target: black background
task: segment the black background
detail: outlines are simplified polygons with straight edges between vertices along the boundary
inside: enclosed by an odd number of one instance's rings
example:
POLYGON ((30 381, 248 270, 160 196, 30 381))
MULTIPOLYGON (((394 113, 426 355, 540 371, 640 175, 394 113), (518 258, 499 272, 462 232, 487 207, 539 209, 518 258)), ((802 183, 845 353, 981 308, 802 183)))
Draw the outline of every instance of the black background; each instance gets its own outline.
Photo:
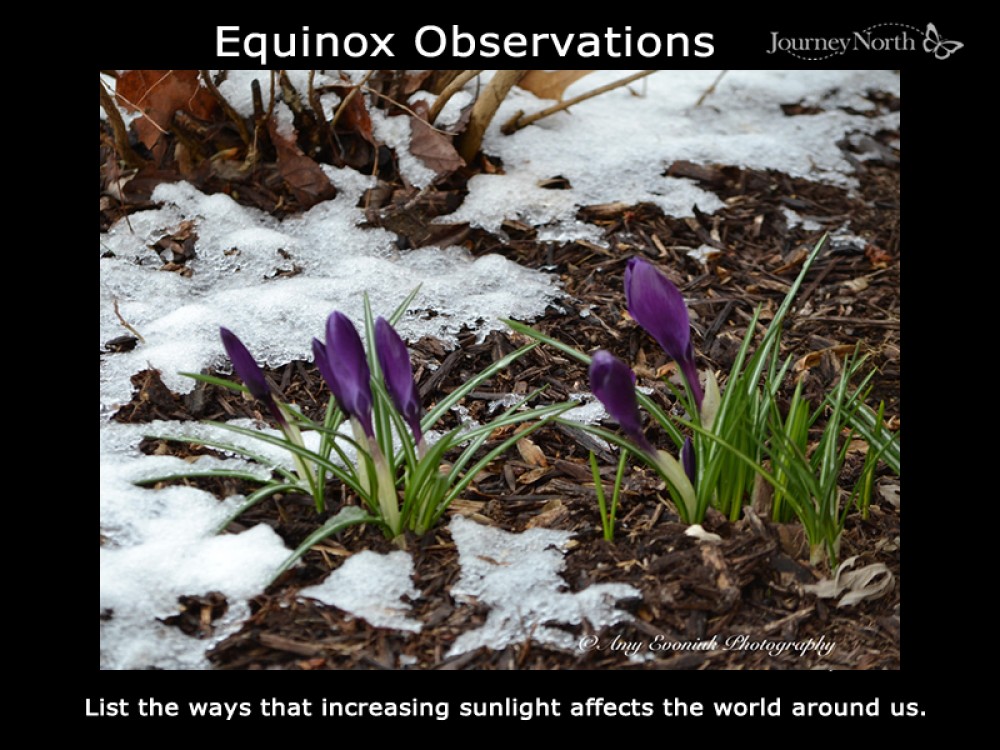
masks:
MULTIPOLYGON (((362 13, 341 9, 324 14, 304 14, 293 22, 248 19, 244 12, 216 21, 249 32, 311 31, 394 33, 394 58, 271 60, 271 67, 367 68, 373 66, 420 68, 526 65, 530 68, 649 66, 719 69, 834 67, 899 69, 907 85, 907 176, 905 237, 909 238, 902 328, 907 362, 908 514, 904 526, 907 545, 907 624, 902 633, 902 670, 898 672, 552 672, 345 672, 339 673, 99 672, 90 637, 81 637, 68 662, 76 665, 72 681, 56 678, 58 700, 48 706, 57 720, 78 719, 89 737, 142 737, 151 730, 177 742, 200 741, 190 725, 241 735, 240 728, 290 730, 285 741, 311 739, 314 728, 329 742, 429 740, 480 744, 485 729, 502 728, 501 742, 521 730, 538 738, 539 723, 566 729, 607 725, 618 742, 666 744, 683 740, 670 729, 702 730, 701 741, 760 732, 764 742, 806 742, 821 735, 846 744, 871 739, 870 731, 899 733, 938 721, 961 722, 965 685, 956 679, 975 647, 988 653, 992 644, 976 645, 981 595, 971 599, 957 586, 976 569, 966 556, 976 547, 993 499, 963 489, 965 476, 976 477, 976 448, 968 449, 953 416, 976 410, 974 399, 982 397, 978 363, 968 358, 983 345, 961 337, 978 331, 965 302, 982 294, 974 283, 983 248, 992 246, 991 227, 983 221, 993 197, 966 183, 967 175, 992 169, 992 127, 981 102, 995 86, 980 44, 973 43, 974 22, 947 10, 928 18, 913 12, 827 9, 830 18, 805 18, 755 6, 745 17, 732 17, 719 7, 633 12, 627 7, 600 18, 569 9, 547 22, 518 7, 496 6, 497 24, 463 19, 459 7, 428 6, 421 20, 395 19, 390 10, 372 6, 362 13), (656 702, 675 697, 688 701, 773 699, 780 696, 787 714, 792 700, 881 700, 883 718, 846 720, 667 718, 457 720, 459 700, 558 699, 564 703, 595 697, 656 702), (409 45, 415 30, 428 23, 448 29, 455 22, 467 33, 595 32, 632 26, 632 33, 712 33, 715 52, 711 57, 612 58, 423 59, 409 45), (263 697, 287 700, 453 700, 452 720, 392 719, 137 719, 134 703, 148 697, 166 701, 206 700, 259 702, 263 697), (891 20, 923 28, 932 21, 944 39, 963 41, 965 47, 943 62, 922 51, 853 53, 811 67, 785 54, 768 55, 772 30, 787 36, 838 36, 891 20), (85 701, 129 699, 133 718, 85 718, 85 701), (889 701, 919 701, 926 715, 917 719, 890 719, 889 701), (380 732, 348 737, 340 732, 348 723, 380 732), (775 730, 806 727, 825 735, 775 734, 775 730)), ((216 23, 177 20, 178 28, 155 32, 121 18, 100 44, 99 68, 254 68, 253 60, 215 57, 216 23)), ((86 634, 82 615, 60 626, 86 634)))

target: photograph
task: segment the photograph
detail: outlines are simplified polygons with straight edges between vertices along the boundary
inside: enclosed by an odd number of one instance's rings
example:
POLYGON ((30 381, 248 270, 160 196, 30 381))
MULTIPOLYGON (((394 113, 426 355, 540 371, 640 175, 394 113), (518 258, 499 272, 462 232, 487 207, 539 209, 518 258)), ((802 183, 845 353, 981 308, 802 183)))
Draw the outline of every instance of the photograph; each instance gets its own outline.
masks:
MULTIPOLYGON (((930 66, 963 51, 932 24, 885 24, 838 38, 777 31, 760 34, 758 57, 800 69, 567 70, 271 69, 299 59, 378 63, 411 42, 427 62, 552 57, 708 63, 724 39, 608 23, 585 33, 486 33, 427 23, 413 38, 346 26, 336 35, 314 24, 293 33, 251 33, 250 26, 217 27, 214 53, 247 69, 100 71, 100 670, 900 671, 900 69, 834 69, 843 54, 876 65, 890 45, 930 66)), ((431 699, 341 701, 339 692, 310 709, 332 717, 533 717, 548 709, 529 693, 502 701, 469 695, 445 708, 431 699)), ((660 716, 667 703, 576 703, 581 715, 660 716)), ((871 698, 856 694, 824 715, 871 715, 871 698)), ((189 711, 232 719, 241 707, 205 704, 189 711)), ((126 710, 91 696, 87 716, 126 710)))

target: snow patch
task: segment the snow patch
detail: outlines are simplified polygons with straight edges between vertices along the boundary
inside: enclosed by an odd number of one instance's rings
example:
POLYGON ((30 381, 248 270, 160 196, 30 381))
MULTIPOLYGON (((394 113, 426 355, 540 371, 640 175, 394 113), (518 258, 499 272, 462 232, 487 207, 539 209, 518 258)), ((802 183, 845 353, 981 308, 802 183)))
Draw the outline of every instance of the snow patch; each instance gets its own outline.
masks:
POLYGON ((296 359, 311 360, 311 337, 322 335, 328 313, 338 308, 360 325, 363 318, 363 293, 368 292, 375 314, 389 314, 419 283, 421 291, 397 328, 404 339, 415 340, 427 334, 453 344, 466 325, 482 338, 490 331, 503 328, 500 316, 529 320, 538 316, 558 293, 555 277, 522 267, 496 254, 475 259, 462 248, 424 248, 403 254, 396 253, 391 234, 379 229, 361 230, 356 203, 367 182, 340 174, 337 199, 321 203, 303 215, 279 222, 222 194, 206 196, 187 183, 160 185, 153 200, 165 202, 161 208, 130 215, 130 224, 120 221, 101 239, 101 257, 101 344, 124 332, 113 308, 116 300, 123 317, 146 339, 132 351, 104 356, 101 371, 101 403, 105 411, 130 399, 132 374, 150 366, 160 370, 165 384, 175 392, 190 392, 194 382, 177 373, 224 366, 225 358, 217 330, 223 325, 236 332, 259 361, 274 367, 296 359), (160 271, 161 261, 148 246, 185 220, 194 220, 198 237, 191 278, 160 271))
POLYGON ((592 393, 586 392, 568 394, 570 399, 579 402, 578 406, 563 413, 561 417, 565 419, 586 425, 595 424, 611 417, 601 403, 592 393))
MULTIPOLYGON (((864 70, 764 71, 730 70, 700 108, 693 106, 719 73, 706 70, 662 70, 627 87, 616 89, 546 118, 507 137, 499 130, 519 109, 530 114, 552 103, 515 87, 501 105, 484 138, 483 150, 503 160, 504 175, 478 175, 469 182, 469 194, 460 209, 439 222, 469 221, 472 225, 496 232, 505 218, 549 225, 548 232, 567 242, 579 226, 574 217, 580 206, 614 202, 651 202, 672 216, 691 216, 694 204, 707 213, 723 207, 718 197, 689 181, 663 175, 675 160, 773 170, 848 187, 853 186, 853 168, 837 145, 847 132, 872 133, 899 128, 899 111, 865 118, 847 113, 846 108, 869 113, 876 107, 864 94, 873 89, 899 95, 900 77, 891 71, 864 70), (824 109, 812 116, 786 117, 779 105, 801 101, 824 109), (559 174, 569 179, 572 189, 550 190, 539 187, 539 182, 559 174)), ((564 94, 567 98, 620 79, 635 71, 601 70, 573 83, 564 94)), ((465 91, 475 91, 473 81, 465 91)))
POLYGON ((404 551, 395 551, 385 556, 366 549, 350 557, 320 584, 302 589, 298 594, 303 597, 316 599, 326 604, 335 606, 367 621, 374 626, 419 633, 422 623, 406 616, 411 608, 402 598, 416 599, 421 593, 412 585, 413 566, 411 557, 404 551))
POLYGON ((455 516, 448 527, 459 550, 461 577, 452 588, 452 596, 458 601, 486 604, 491 608, 486 623, 478 629, 464 633, 455 642, 449 652, 450 657, 485 646, 497 650, 530 639, 543 645, 568 650, 576 649, 577 643, 573 635, 549 624, 556 623, 579 625, 586 621, 598 629, 631 619, 629 614, 614 607, 617 600, 640 597, 640 592, 627 584, 597 584, 577 593, 566 592, 566 582, 558 575, 564 568, 563 557, 572 533, 538 528, 515 535, 455 516))

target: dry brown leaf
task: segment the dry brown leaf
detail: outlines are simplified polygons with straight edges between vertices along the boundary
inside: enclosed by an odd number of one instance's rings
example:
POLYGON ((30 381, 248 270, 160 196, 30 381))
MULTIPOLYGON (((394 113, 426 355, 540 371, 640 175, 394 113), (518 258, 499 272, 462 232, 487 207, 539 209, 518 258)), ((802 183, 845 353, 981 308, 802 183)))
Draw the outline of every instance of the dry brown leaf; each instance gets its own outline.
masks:
POLYGON ((411 131, 410 152, 426 166, 435 172, 438 177, 449 174, 465 166, 465 162, 459 155, 448 136, 430 126, 426 121, 428 110, 427 104, 423 101, 414 103, 413 109, 420 117, 411 117, 411 131))
POLYGON ((856 293, 863 291, 869 287, 869 279, 865 276, 861 276, 847 281, 842 284, 849 290, 856 293))
POLYGON ((852 439, 848 446, 848 453, 867 455, 869 445, 867 441, 862 439, 852 439))
POLYGON ((539 98, 562 100, 566 88, 574 82, 595 71, 591 70, 557 70, 553 71, 535 70, 529 70, 520 80, 518 84, 521 88, 529 91, 539 98))
POLYGON ((795 254, 790 257, 788 261, 772 272, 776 274, 782 274, 798 268, 805 260, 809 254, 808 249, 800 248, 795 254))
POLYGON ((525 528, 550 527, 556 522, 568 514, 568 510, 559 498, 555 498, 544 505, 540 513, 529 520, 525 528))
MULTIPOLYGON (((358 134, 371 144, 377 146, 372 131, 372 122, 365 103, 365 99, 359 91, 347 103, 340 114, 336 124, 336 131, 341 132, 347 131, 358 134)), ((339 85, 332 87, 344 100, 355 87, 348 85, 339 85)))
POLYGON ((291 138, 279 132, 275 118, 271 118, 268 123, 268 130, 277 155, 277 163, 280 174, 297 200, 301 203, 304 208, 308 208, 323 200, 331 199, 336 196, 336 190, 318 164, 302 152, 295 140, 294 129, 291 138))
POLYGON ((198 118, 205 120, 210 119, 219 107, 218 102, 201 84, 198 70, 130 70, 118 77, 116 85, 116 99, 128 111, 141 111, 144 115, 135 121, 134 126, 141 141, 148 149, 158 141, 162 134, 170 129, 176 111, 183 110, 198 118))
POLYGON ((884 250, 873 244, 869 244, 865 250, 865 255, 871 264, 873 268, 879 269, 883 269, 888 267, 892 260, 892 256, 884 250))
POLYGON ((487 503, 481 501, 475 501, 466 499, 459 497, 452 501, 449 505, 449 510, 464 515, 470 515, 476 513, 480 513, 487 503))
POLYGON ((894 482, 883 482, 878 488, 881 495, 884 500, 899 510, 900 504, 900 499, 899 495, 900 487, 898 483, 894 482))
POLYGON ((877 599, 891 591, 894 585, 894 576, 887 566, 881 563, 873 563, 857 570, 849 570, 858 558, 854 556, 843 561, 838 567, 833 579, 823 579, 817 584, 804 586, 803 590, 820 598, 834 598, 843 594, 837 605, 838 608, 850 606, 866 599, 877 599))
POLYGON ((840 356, 846 356, 854 351, 854 347, 850 345, 842 344, 811 352, 803 356, 794 364, 793 369, 795 373, 801 373, 818 365, 821 361, 824 354, 828 352, 840 356))
POLYGON ((403 81, 402 90, 407 95, 411 94, 424 88, 424 83, 433 75, 435 71, 429 70, 421 71, 407 71, 403 81))
POLYGON ((532 441, 528 438, 521 438, 516 444, 519 452, 523 460, 531 466, 539 467, 547 467, 548 463, 542 450, 532 441))

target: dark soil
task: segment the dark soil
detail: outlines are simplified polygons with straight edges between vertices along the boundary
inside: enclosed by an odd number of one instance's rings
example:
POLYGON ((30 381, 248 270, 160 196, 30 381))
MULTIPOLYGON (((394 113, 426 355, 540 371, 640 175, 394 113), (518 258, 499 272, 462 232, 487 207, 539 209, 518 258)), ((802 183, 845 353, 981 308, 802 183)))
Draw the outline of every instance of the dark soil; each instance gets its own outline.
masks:
MULTIPOLYGON (((481 650, 450 659, 444 656, 457 636, 482 624, 488 609, 455 602, 449 593, 459 574, 456 550, 445 523, 421 540, 409 539, 418 591, 411 616, 424 624, 419 635, 379 629, 340 610, 298 597, 299 589, 319 582, 353 553, 365 549, 387 552, 394 548, 375 528, 352 528, 312 549, 299 565, 252 602, 252 618, 208 654, 219 669, 340 669, 365 668, 470 669, 899 669, 899 510, 876 493, 870 519, 849 518, 840 556, 859 556, 856 566, 884 562, 896 579, 889 594, 842 609, 801 589, 830 572, 810 565, 798 524, 778 525, 751 513, 736 523, 711 513, 704 526, 724 539, 716 546, 687 537, 657 476, 639 467, 629 472, 614 545, 603 541, 587 456, 593 444, 582 431, 553 427, 532 435, 545 458, 544 466, 529 464, 514 450, 490 466, 450 510, 512 532, 541 525, 575 534, 563 576, 569 591, 604 582, 628 583, 642 592, 642 599, 622 603, 634 616, 632 622, 597 634, 577 628, 579 636, 597 635, 606 648, 561 652, 526 641, 501 651, 481 650), (829 654, 786 652, 775 656, 746 644, 810 640, 835 645, 829 654), (637 663, 612 644, 635 644, 654 658, 637 663), (713 650, 679 650, 677 643, 715 640, 721 646, 713 650)), ((694 179, 727 202, 722 211, 677 220, 648 205, 611 205, 582 207, 578 217, 602 228, 610 250, 585 242, 557 244, 536 241, 536 228, 509 222, 502 237, 466 227, 453 228, 475 254, 499 252, 523 265, 557 274, 567 295, 532 325, 582 350, 606 348, 635 365, 641 385, 652 387, 665 405, 673 397, 656 375, 673 372, 666 356, 625 314, 621 278, 628 257, 644 254, 670 276, 690 301, 699 367, 727 373, 754 309, 761 304, 765 326, 794 278, 805 255, 826 231, 838 232, 809 273, 784 330, 783 347, 795 360, 814 404, 838 378, 844 353, 859 344, 878 371, 871 399, 885 401, 888 424, 899 426, 899 152, 887 146, 899 133, 885 133, 876 138, 882 157, 855 161, 860 188, 853 192, 777 173, 683 163, 671 164, 666 173, 694 179), (816 231, 787 225, 784 207, 821 225, 816 231), (686 250, 707 245, 716 250, 704 264, 691 258, 686 250)), ((236 415, 267 418, 253 402, 216 386, 202 386, 186 397, 171 393, 153 371, 134 376, 135 395, 114 417, 127 423, 163 419, 226 419, 236 415)), ((420 391, 428 405, 522 342, 518 337, 495 333, 479 344, 471 335, 453 352, 429 338, 412 346, 420 391)), ((578 363, 541 346, 463 401, 473 418, 484 416, 491 396, 548 386, 540 402, 554 402, 588 386, 586 372, 578 363)), ((229 530, 269 523, 291 548, 321 523, 308 498, 279 495, 246 513, 229 530)), ((268 373, 277 389, 313 416, 322 414, 328 393, 312 363, 294 362, 268 373)), ((217 595, 185 597, 167 623, 203 638, 227 606, 217 595)), ((239 480, 197 480, 198 484, 222 497, 251 490, 239 480)), ((190 447, 147 440, 143 450, 186 455, 190 447)), ((411 235, 399 224, 400 247, 423 244, 425 223, 411 235)), ((355 501, 330 484, 330 505, 355 501)), ((443 188, 439 204, 453 207, 456 187, 443 188)), ((597 451, 606 470, 613 471, 615 457, 597 451)), ((651 427, 647 434, 654 443, 664 439, 651 427)))

